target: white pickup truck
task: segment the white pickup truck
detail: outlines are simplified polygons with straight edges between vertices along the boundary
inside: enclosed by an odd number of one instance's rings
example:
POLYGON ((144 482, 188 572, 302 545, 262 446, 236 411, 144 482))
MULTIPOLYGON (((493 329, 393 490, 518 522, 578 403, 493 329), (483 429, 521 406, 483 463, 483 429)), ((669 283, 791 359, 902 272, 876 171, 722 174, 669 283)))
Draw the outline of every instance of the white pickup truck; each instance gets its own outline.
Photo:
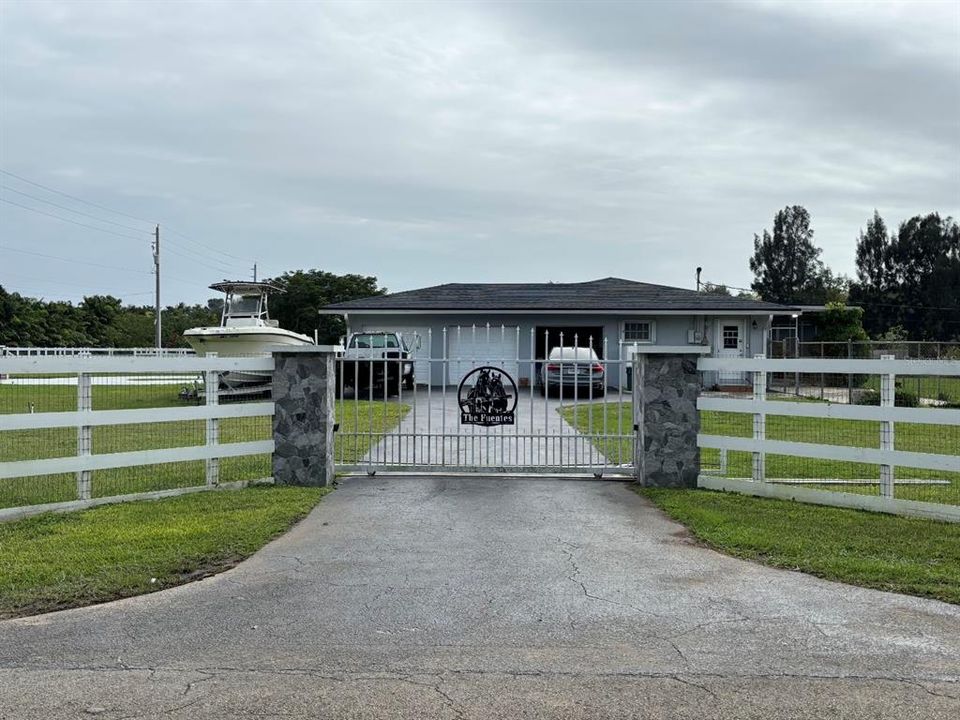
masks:
POLYGON ((341 362, 336 363, 342 375, 343 387, 352 387, 358 397, 374 389, 385 391, 387 395, 398 395, 401 389, 411 391, 415 388, 414 364, 411 351, 401 334, 393 331, 364 331, 353 333, 342 343, 341 362))

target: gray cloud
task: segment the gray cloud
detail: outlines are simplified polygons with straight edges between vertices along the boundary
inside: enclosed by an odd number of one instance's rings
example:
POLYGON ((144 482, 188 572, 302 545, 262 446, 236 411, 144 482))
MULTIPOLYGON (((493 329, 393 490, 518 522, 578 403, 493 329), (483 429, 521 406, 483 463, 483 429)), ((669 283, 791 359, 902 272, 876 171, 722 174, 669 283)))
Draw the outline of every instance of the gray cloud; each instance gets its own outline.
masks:
MULTIPOLYGON (((0 167, 72 194, 160 223, 230 255, 218 256, 172 233, 166 299, 206 298, 205 284, 229 274, 241 276, 255 259, 270 273, 303 266, 374 274, 394 290, 453 280, 575 280, 610 275, 689 286, 696 264, 712 279, 746 286, 751 239, 783 204, 802 203, 810 209, 826 259, 837 271, 852 272, 854 235, 876 206, 891 224, 920 211, 960 212, 960 18, 945 5, 857 6, 692 3, 328 4, 282 3, 3 3, 0 11, 0 167)), ((0 245, 137 269, 129 274, 39 259, 0 248, 0 284, 50 296, 76 297, 88 291, 150 291, 148 236, 120 239, 5 205, 0 208, 0 245)), ((4 183, 57 201, 55 197, 6 177, 4 183)), ((81 220, 35 201, 26 203, 81 220)))

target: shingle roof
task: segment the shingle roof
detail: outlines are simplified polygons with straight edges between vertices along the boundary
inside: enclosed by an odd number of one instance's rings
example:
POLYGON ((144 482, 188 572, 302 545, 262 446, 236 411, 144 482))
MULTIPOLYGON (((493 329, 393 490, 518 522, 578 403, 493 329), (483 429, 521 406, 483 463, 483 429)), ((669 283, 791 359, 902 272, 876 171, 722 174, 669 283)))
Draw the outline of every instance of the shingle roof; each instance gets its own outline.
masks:
POLYGON ((320 312, 333 313, 366 310, 389 311, 410 310, 435 311, 572 311, 596 310, 645 311, 757 311, 763 313, 795 312, 796 308, 749 299, 698 292, 691 290, 610 277, 581 283, 526 283, 508 284, 454 283, 330 304, 320 312))

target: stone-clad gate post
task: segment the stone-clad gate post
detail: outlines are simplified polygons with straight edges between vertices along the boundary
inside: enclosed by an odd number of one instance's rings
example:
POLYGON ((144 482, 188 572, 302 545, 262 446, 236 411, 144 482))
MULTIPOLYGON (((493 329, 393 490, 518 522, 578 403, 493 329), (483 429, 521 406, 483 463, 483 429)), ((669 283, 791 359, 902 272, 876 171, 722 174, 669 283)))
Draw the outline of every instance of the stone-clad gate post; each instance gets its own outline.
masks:
POLYGON ((277 349, 273 354, 275 362, 272 383, 272 391, 275 408, 273 420, 273 436, 275 443, 272 464, 274 482, 278 484, 309 486, 328 486, 335 479, 334 459, 335 401, 336 379, 334 346, 319 345, 277 349))
POLYGON ((702 346, 651 346, 638 349, 633 359, 634 393, 633 399, 635 428, 637 435, 635 464, 638 484, 654 487, 696 487, 700 468, 700 455, 697 440, 700 424, 696 404, 701 385, 697 369, 697 358, 709 350, 702 346))

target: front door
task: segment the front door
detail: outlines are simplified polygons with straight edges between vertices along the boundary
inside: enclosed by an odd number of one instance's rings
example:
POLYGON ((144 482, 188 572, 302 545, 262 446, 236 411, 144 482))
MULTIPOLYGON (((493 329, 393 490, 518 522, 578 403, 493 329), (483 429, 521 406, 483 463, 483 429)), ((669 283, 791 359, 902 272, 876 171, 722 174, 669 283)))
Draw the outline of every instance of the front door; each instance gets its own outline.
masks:
MULTIPOLYGON (((722 358, 744 358, 744 337, 745 327, 743 319, 733 319, 729 318, 718 320, 718 332, 716 356, 722 358)), ((718 376, 718 384, 722 385, 745 384, 745 374, 740 371, 719 371, 718 376)))

